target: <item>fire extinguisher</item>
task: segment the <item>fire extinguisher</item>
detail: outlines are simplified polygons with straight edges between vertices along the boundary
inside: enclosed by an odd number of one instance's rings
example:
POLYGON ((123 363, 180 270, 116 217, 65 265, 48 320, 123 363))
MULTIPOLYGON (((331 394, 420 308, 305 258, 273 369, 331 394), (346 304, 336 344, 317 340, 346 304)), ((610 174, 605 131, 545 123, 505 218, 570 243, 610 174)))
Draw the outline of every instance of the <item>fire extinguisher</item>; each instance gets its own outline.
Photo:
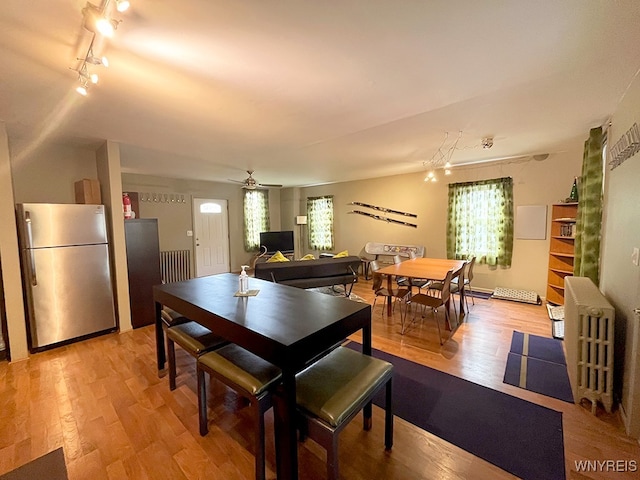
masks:
POLYGON ((131 200, 127 193, 123 193, 123 206, 124 218, 127 219, 131 219, 132 215, 131 200))

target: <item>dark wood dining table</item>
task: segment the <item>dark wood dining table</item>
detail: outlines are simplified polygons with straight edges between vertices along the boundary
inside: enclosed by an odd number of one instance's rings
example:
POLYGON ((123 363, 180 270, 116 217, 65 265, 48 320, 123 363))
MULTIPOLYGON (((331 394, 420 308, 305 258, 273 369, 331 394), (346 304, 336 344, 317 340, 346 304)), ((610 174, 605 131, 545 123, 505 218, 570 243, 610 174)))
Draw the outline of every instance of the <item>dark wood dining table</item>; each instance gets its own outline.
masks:
MULTIPOLYGON (((413 278, 422 278, 434 281, 443 281, 450 270, 452 273, 452 278, 456 278, 460 275, 465 264, 465 260, 456 260, 418 257, 420 258, 409 259, 396 264, 389 265, 380 269, 377 273, 387 275, 388 286, 389 292, 392 289, 394 276, 413 278)), ((464 285, 460 285, 460 308, 461 316, 464 311, 464 285)), ((391 314, 391 302, 387 303, 387 312, 390 317, 391 314)), ((449 325, 450 330, 457 326, 455 325, 449 325)), ((446 308, 450 308, 447 303, 446 308)))
MULTIPOLYGON (((164 371, 166 358, 164 334, 160 310, 164 305, 197 322, 230 341, 246 349, 277 366, 283 371, 282 383, 274 400, 277 475, 279 479, 298 479, 298 467, 296 419, 296 386, 295 375, 318 356, 353 333, 362 330, 362 352, 371 356, 371 305, 329 295, 251 278, 249 288, 260 290, 256 296, 234 296, 238 289, 238 275, 228 273, 161 285, 153 286, 156 309, 156 340, 158 371, 164 371)), ((365 422, 371 420, 371 404, 364 409, 365 422)))

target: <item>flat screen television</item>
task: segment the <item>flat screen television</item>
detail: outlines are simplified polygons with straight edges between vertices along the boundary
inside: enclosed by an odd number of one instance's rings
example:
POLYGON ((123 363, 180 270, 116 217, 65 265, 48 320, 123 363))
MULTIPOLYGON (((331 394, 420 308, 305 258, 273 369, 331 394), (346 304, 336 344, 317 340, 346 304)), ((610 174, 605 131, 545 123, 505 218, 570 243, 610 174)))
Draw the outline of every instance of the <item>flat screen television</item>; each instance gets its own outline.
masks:
POLYGON ((260 244, 263 251, 265 247, 267 253, 274 253, 279 250, 283 253, 293 253, 294 249, 294 238, 293 231, 272 231, 268 232, 260 232, 260 244))

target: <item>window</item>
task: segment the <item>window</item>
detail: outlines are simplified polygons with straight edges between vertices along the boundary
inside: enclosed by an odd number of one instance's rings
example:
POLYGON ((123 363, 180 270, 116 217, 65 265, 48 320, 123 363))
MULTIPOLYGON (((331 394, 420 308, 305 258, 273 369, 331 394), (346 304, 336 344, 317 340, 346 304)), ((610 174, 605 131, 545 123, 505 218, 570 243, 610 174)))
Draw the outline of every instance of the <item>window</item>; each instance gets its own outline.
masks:
POLYGON ((307 198, 307 208, 309 248, 313 250, 333 250, 334 246, 333 217, 333 196, 325 196, 321 197, 311 197, 307 198))
POLYGON ((270 230, 269 211, 268 190, 244 190, 244 247, 247 252, 259 249, 260 243, 259 233, 270 230))
POLYGON ((475 256, 477 262, 495 266, 509 267, 511 264, 513 245, 513 186, 511 177, 475 182, 450 184, 448 192, 447 253, 449 259, 467 259, 475 256))
POLYGON ((222 212, 222 208, 221 205, 214 203, 204 203, 200 205, 200 213, 206 214, 207 213, 211 213, 215 214, 220 213, 222 212))

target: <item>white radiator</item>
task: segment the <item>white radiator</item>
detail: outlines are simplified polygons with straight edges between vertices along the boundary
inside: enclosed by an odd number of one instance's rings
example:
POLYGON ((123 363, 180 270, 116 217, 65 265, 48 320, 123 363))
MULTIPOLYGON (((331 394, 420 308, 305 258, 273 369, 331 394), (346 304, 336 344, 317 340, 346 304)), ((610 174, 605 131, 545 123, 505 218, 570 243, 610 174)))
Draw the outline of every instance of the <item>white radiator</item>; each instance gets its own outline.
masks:
POLYGON ((565 345, 567 353, 567 365, 574 398, 577 404, 584 397, 592 402, 592 414, 596 412, 597 401, 601 402, 607 412, 611 412, 613 401, 614 329, 615 313, 614 309, 590 278, 567 276, 565 280, 565 345))
POLYGON ((160 255, 161 275, 163 283, 168 283, 181 281, 191 279, 190 268, 190 250, 173 250, 171 251, 161 251, 160 255))

